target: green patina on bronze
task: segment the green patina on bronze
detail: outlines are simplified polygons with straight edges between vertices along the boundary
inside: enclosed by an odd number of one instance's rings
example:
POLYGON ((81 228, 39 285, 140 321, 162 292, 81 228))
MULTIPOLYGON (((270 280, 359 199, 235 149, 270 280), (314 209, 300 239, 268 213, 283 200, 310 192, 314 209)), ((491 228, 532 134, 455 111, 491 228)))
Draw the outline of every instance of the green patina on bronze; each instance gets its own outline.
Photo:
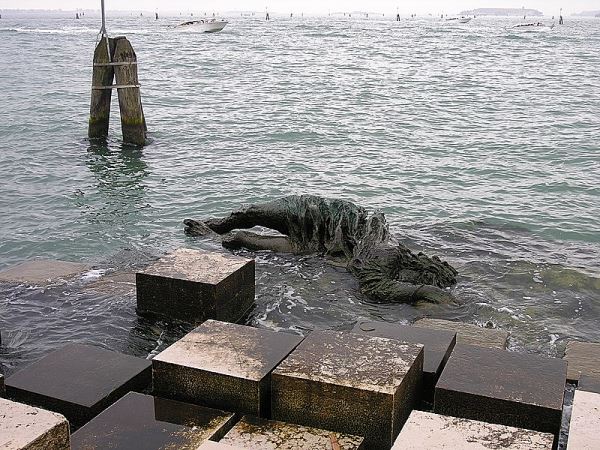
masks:
POLYGON ((382 212, 369 213, 366 209, 344 200, 330 199, 309 195, 284 197, 270 202, 245 207, 224 218, 207 220, 203 222, 188 219, 184 221, 186 233, 197 236, 221 235, 223 246, 230 249, 244 247, 254 250, 268 249, 299 254, 316 253, 342 262, 350 272, 358 278, 363 293, 371 299, 380 302, 399 302, 412 303, 422 300, 438 303, 453 301, 453 297, 443 289, 456 284, 457 271, 447 263, 435 256, 430 257, 422 253, 415 253, 390 237, 389 227, 382 212), (263 236, 244 230, 255 226, 261 226, 275 230, 285 236, 263 236))

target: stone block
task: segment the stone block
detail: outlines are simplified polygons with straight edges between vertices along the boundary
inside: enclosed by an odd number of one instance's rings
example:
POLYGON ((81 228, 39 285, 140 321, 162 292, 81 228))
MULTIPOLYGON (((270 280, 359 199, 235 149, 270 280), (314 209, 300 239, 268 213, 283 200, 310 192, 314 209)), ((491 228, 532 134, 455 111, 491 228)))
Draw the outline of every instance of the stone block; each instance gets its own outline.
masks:
POLYGON ((567 377, 570 382, 576 383, 582 375, 588 375, 596 378, 600 378, 600 343, 593 343, 574 341, 569 341, 566 346, 564 359, 568 362, 568 368, 567 377))
POLYGON ((68 280, 84 272, 89 266, 85 264, 53 260, 38 259, 24 262, 0 272, 0 283, 23 283, 39 285, 45 285, 56 282, 60 280, 68 280))
POLYGON ((399 340, 405 342, 420 344, 424 345, 423 378, 423 399, 429 402, 433 402, 434 392, 435 385, 456 343, 456 333, 452 331, 440 330, 395 324, 383 322, 361 322, 356 325, 352 331, 369 335, 399 340))
POLYGON ((460 418, 446 416, 420 411, 413 411, 391 450, 440 450, 445 449, 478 450, 488 449, 503 450, 552 450, 554 436, 551 434, 460 418))
POLYGON ((422 378, 423 356, 423 345, 404 343, 396 340, 353 333, 329 331, 314 331, 272 372, 272 418, 278 420, 365 437, 365 447, 369 449, 389 449, 417 400, 422 378))
POLYGON ((0 397, 3 397, 5 394, 5 388, 4 375, 0 374, 0 397))
POLYGON ((196 450, 200 444, 209 439, 220 439, 233 423, 235 414, 204 407, 132 392, 122 398, 72 435, 72 450, 108 449, 131 450, 161 450, 165 449, 196 450))
POLYGON ((208 319, 237 322, 247 313, 254 304, 255 290, 255 261, 236 256, 200 250, 178 249, 136 274, 137 302, 138 311, 166 316, 176 319, 199 324, 208 319))
POLYGON ((251 415, 269 417, 270 403, 271 371, 303 340, 301 336, 211 320, 209 320, 155 357, 152 362, 154 392, 161 396, 251 415))
POLYGON ((585 375, 582 375, 579 379, 578 385, 576 389, 589 392, 600 393, 600 378, 597 378, 585 375))
POLYGON ((121 273, 114 273, 100 277, 99 279, 86 284, 84 288, 86 291, 90 291, 101 294, 119 296, 127 296, 135 294, 136 284, 136 273, 131 273, 123 272, 121 273))
POLYGON ((472 345, 491 348, 506 349, 509 333, 498 329, 486 328, 471 324, 447 320, 424 318, 415 322, 413 326, 441 330, 445 330, 455 332, 457 336, 456 344, 461 344, 472 345))
POLYGON ((239 448, 270 450, 302 450, 325 449, 336 449, 353 450, 364 449, 362 437, 338 433, 320 429, 276 421, 244 416, 219 442, 239 448))
POLYGON ((71 344, 48 355, 6 379, 6 388, 8 396, 19 401, 35 405, 63 414, 74 427, 78 427, 92 418, 129 391, 145 389, 151 383, 151 361, 117 353, 92 346, 77 344, 71 344))
POLYGON ((69 424, 65 418, 58 414, 34 407, 4 399, 0 399, 0 448, 7 450, 70 450, 69 424))
POLYGON ((567 445, 567 450, 596 450, 600 448, 600 435, 598 431, 600 428, 600 394, 591 392, 576 390, 574 397, 570 424, 567 445))
POLYGON ((436 386, 434 408, 436 413, 556 434, 560 431, 564 393, 566 382, 566 363, 558 359, 529 354, 523 354, 501 350, 457 344, 436 386))

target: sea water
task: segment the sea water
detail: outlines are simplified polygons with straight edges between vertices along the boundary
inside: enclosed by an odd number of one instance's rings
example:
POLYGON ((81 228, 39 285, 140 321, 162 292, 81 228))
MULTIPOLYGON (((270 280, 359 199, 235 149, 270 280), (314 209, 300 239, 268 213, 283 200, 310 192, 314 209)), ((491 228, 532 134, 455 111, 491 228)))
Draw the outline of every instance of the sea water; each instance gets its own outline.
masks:
POLYGON ((150 144, 140 150, 121 143, 117 101, 113 100, 110 136, 107 144, 87 141, 92 56, 99 26, 98 16, 75 20, 69 15, 13 15, 3 12, 0 29, 0 269, 36 257, 88 262, 98 270, 66 285, 47 288, 25 286, 4 288, 0 297, 0 363, 8 373, 69 341, 85 342, 142 356, 152 354, 181 336, 190 326, 136 316, 134 295, 88 295, 80 287, 103 273, 130 271, 176 247, 217 248, 217 244, 185 237, 181 220, 223 215, 245 203, 265 201, 285 195, 306 193, 346 199, 385 213, 394 236, 413 249, 448 260, 460 273, 454 292, 461 305, 374 304, 359 293, 353 277, 319 257, 239 252, 257 258, 257 306, 249 320, 252 325, 300 333, 316 328, 350 329, 360 319, 408 323, 424 316, 464 321, 511 331, 510 348, 558 356, 569 338, 600 341, 600 20, 570 18, 555 30, 533 33, 511 31, 516 19, 480 17, 465 25, 450 24, 428 17, 395 22, 392 17, 278 17, 232 17, 224 32, 213 34, 182 33, 168 27, 183 18, 155 19, 134 14, 108 15, 109 34, 128 36, 137 53, 150 144))

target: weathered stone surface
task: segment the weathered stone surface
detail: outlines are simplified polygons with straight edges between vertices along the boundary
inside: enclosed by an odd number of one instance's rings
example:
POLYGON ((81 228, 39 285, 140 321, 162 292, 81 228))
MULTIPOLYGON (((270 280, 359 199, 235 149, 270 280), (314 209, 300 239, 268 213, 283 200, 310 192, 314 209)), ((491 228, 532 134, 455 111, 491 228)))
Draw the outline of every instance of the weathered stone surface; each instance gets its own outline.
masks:
POLYGON ((266 450, 305 450, 341 448, 345 450, 357 450, 363 448, 363 437, 338 433, 316 428, 297 425, 276 421, 244 416, 219 442, 242 448, 248 448, 266 450), (337 443, 338 447, 334 447, 337 443))
POLYGON ((66 419, 61 415, 30 406, 4 399, 0 399, 0 448, 7 450, 70 450, 69 424, 66 419))
POLYGON ((207 439, 219 439, 232 426, 234 414, 217 410, 137 393, 129 393, 72 435, 72 450, 108 449, 131 450, 161 450, 165 449, 194 450, 207 439))
POLYGON ((457 344, 436 386, 434 408, 437 413, 557 434, 560 428, 564 393, 566 382, 566 363, 559 359, 466 345, 457 344))
POLYGON ((197 450, 252 450, 240 447, 228 445, 220 442, 206 441, 201 445, 199 446, 197 450))
POLYGON ((570 382, 577 382, 582 375, 588 375, 593 377, 600 378, 600 343, 593 343, 574 341, 569 341, 566 346, 564 359, 568 362, 568 368, 567 377, 570 382))
POLYGON ((436 450, 449 449, 472 450, 504 449, 509 450, 552 450, 554 436, 551 434, 459 418, 418 411, 413 411, 391 450, 436 450))
POLYGON ((593 377, 585 375, 582 375, 579 379, 578 385, 576 389, 589 392, 600 393, 600 378, 593 377))
POLYGON ((452 331, 440 330, 380 322, 361 322, 354 327, 353 332, 357 332, 375 336, 399 340, 405 342, 420 344, 424 345, 423 380, 423 392, 425 401, 433 402, 434 391, 435 385, 456 343, 456 333, 452 331))
POLYGON ((600 448, 600 435, 598 431, 600 428, 600 394, 596 393, 577 390, 575 391, 567 445, 567 450, 596 450, 600 448))
POLYGON ((136 285, 136 274, 124 272, 125 273, 115 273, 103 276, 99 279, 85 285, 85 290, 92 291, 102 294, 113 295, 130 295, 135 293, 136 285))
POLYGON ((214 319, 233 322, 237 322, 247 313, 254 303, 255 291, 255 264, 253 260, 201 250, 179 249, 151 265, 142 272, 136 274, 137 304, 139 312, 147 312, 171 317, 177 319, 200 324, 207 319, 214 319))
POLYGON ((423 345, 404 343, 390 339, 351 333, 328 331, 314 331, 272 373, 272 419, 345 433, 364 436, 366 449, 389 449, 416 401, 422 379, 423 345))
POLYGON ((84 272, 89 266, 79 263, 51 260, 41 260, 35 260, 27 261, 0 272, 0 282, 13 283, 26 283, 40 285, 44 285, 55 282, 61 279, 69 279, 84 272))
POLYGON ((271 372, 302 340, 301 336, 211 320, 208 321, 162 352, 153 359, 153 380, 155 393, 166 397, 257 416, 269 417, 271 372))
POLYGON ((88 345, 72 344, 50 354, 6 379, 7 396, 15 399, 64 414, 73 426, 78 427, 89 420, 122 396, 131 390, 145 389, 151 383, 151 363, 147 360, 121 354, 88 345))
POLYGON ((509 333, 498 329, 493 329, 480 327, 476 325, 453 321, 438 319, 423 318, 415 322, 414 326, 433 329, 453 331, 457 334, 456 344, 465 344, 491 348, 506 349, 509 333))

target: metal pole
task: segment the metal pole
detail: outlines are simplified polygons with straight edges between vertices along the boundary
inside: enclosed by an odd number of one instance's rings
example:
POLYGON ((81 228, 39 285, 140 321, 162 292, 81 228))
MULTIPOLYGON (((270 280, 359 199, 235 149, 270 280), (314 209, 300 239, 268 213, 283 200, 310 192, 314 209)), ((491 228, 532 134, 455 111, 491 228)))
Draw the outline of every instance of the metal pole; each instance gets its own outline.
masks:
POLYGON ((104 0, 101 0, 101 7, 102 23, 100 32, 104 38, 107 34, 106 30, 105 11, 105 4, 104 0))

